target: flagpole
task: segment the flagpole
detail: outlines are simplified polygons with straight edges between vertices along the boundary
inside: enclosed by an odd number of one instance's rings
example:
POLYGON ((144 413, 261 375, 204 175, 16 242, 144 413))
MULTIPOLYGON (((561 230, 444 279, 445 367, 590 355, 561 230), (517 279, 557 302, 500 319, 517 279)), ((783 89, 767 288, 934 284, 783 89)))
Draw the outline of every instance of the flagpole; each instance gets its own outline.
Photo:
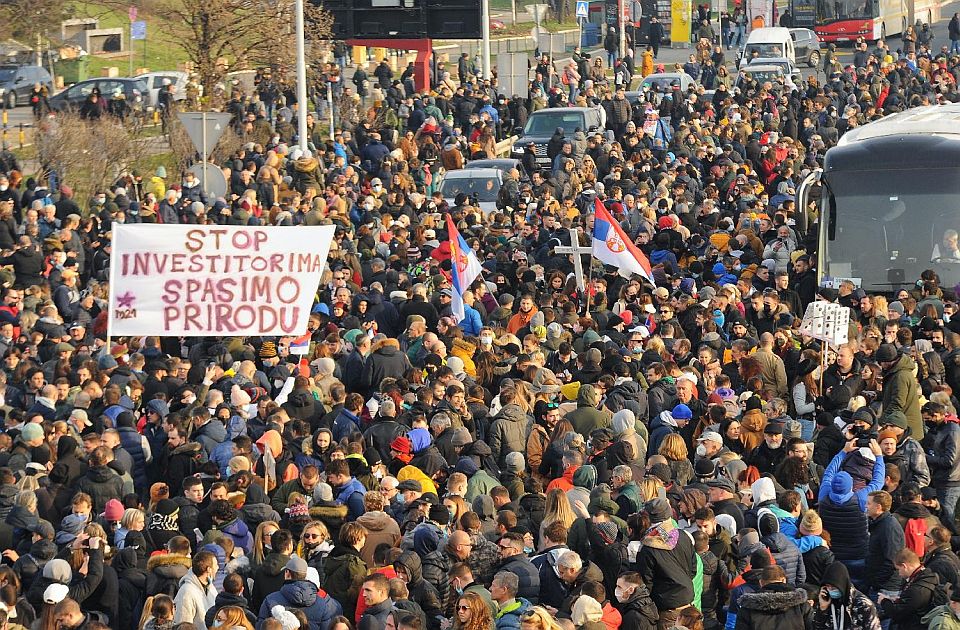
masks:
MULTIPOLYGON (((589 312, 592 300, 592 276, 594 255, 591 247, 590 261, 588 268, 588 274, 586 290, 585 316, 589 318, 590 314, 589 312)), ((595 232, 596 222, 596 211, 594 211, 594 230, 595 232)), ((589 239, 592 247, 593 241, 593 234, 591 234, 589 239)))

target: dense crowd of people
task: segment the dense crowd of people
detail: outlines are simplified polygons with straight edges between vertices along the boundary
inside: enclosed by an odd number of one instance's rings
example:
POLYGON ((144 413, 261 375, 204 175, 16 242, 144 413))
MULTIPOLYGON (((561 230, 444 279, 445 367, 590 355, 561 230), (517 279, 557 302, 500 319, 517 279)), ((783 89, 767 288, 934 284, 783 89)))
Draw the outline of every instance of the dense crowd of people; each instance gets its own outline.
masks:
MULTIPOLYGON (((0 630, 309 630, 666 629, 945 630, 960 627, 957 501, 960 497, 960 323, 955 292, 930 271, 893 296, 869 295, 847 280, 837 289, 817 286, 815 207, 796 207, 796 186, 848 129, 909 107, 956 100, 957 57, 920 50, 893 52, 882 46, 803 84, 743 81, 733 90, 721 52, 695 73, 715 84, 624 96, 634 73, 632 56, 615 60, 614 75, 584 52, 561 71, 542 58, 525 97, 499 94, 496 82, 439 66, 428 92, 380 71, 376 99, 364 99, 370 82, 338 87, 337 128, 330 142, 310 114, 311 150, 297 148, 290 101, 266 73, 252 95, 235 94, 223 104, 249 142, 229 160, 229 195, 208 199, 194 175, 122 173, 110 189, 76 200, 69 175, 24 178, 12 153, 0 154, 0 411, 0 630), (114 223, 217 223, 235 225, 336 225, 336 233, 309 323, 310 349, 304 360, 291 353, 291 338, 107 338, 110 237, 114 223), (533 150, 508 171, 494 213, 482 213, 465 194, 448 201, 437 190, 437 178, 479 156, 538 108, 599 106, 605 130, 557 129, 543 165, 533 150), (557 247, 591 243, 594 204, 599 200, 649 260, 654 283, 585 258, 587 282, 578 286, 572 258, 557 247), (798 332, 805 308, 817 299, 850 308, 849 342, 833 348, 798 332), (452 283, 448 217, 478 258, 484 273, 467 288, 452 283), (463 318, 453 315, 454 291, 462 292, 463 318)), ((338 75, 347 55, 341 44, 328 71, 338 75)))

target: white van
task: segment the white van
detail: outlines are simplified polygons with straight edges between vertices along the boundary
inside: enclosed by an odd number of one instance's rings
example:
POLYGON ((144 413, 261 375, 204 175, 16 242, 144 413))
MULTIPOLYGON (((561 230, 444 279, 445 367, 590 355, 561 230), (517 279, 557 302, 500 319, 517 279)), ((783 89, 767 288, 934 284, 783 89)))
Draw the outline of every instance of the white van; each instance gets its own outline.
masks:
POLYGON ((787 58, 796 66, 794 43, 788 28, 778 27, 768 27, 753 30, 749 35, 746 43, 739 54, 738 69, 748 64, 753 57, 755 51, 758 58, 787 58))

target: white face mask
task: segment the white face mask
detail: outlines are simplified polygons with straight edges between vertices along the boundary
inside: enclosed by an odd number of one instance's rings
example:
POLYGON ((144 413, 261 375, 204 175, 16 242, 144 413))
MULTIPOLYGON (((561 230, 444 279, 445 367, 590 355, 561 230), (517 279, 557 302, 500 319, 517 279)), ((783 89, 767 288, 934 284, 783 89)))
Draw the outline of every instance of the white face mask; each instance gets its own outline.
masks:
POLYGON ((623 602, 629 598, 629 594, 627 594, 624 590, 619 587, 615 588, 615 596, 618 602, 623 602))
POLYGON ((492 345, 493 339, 493 338, 494 337, 485 335, 480 337, 481 344, 485 346, 489 346, 492 345))
POLYGON ((9 186, 7 185, 0 185, 0 191, 4 191, 8 190, 9 186))
POLYGON ((698 457, 706 457, 707 453, 707 451, 705 445, 701 444, 697 446, 696 453, 698 457))

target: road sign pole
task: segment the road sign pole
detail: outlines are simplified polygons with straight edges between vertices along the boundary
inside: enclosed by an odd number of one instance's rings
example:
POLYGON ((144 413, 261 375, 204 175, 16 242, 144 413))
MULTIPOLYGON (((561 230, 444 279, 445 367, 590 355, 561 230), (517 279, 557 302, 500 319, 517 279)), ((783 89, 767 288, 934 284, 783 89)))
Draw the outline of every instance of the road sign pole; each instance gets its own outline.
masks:
POLYGON ((305 51, 304 16, 304 0, 296 0, 295 7, 296 53, 297 54, 296 65, 297 72, 298 130, 300 148, 304 151, 308 150, 307 125, 307 85, 305 51))
POLYGON ((490 40, 490 13, 489 0, 482 0, 482 49, 483 79, 491 79, 491 63, 490 40))

